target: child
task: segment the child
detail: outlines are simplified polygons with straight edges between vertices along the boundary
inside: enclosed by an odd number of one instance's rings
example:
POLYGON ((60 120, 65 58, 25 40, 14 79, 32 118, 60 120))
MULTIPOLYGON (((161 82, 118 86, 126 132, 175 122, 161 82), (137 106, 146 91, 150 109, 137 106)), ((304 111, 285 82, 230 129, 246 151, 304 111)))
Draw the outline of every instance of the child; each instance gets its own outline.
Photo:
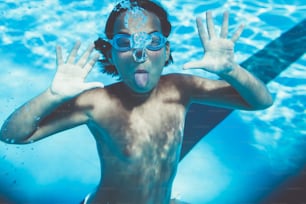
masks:
POLYGON ((224 80, 211 80, 190 75, 176 74, 161 75, 163 68, 172 61, 170 50, 170 43, 166 40, 172 29, 165 11, 159 4, 147 0, 125 1, 119 3, 109 16, 105 29, 107 40, 98 39, 95 43, 95 48, 102 53, 104 58, 100 61, 106 73, 120 76, 121 81, 103 88, 102 84, 95 82, 85 83, 86 77, 98 59, 97 55, 89 60, 90 55, 94 49, 94 45, 90 46, 76 63, 75 61, 80 42, 76 43, 65 63, 62 58, 61 48, 57 46, 57 71, 50 87, 41 94, 28 102, 14 112, 6 121, 1 130, 1 140, 10 143, 22 144, 36 141, 59 132, 85 123, 95 138, 101 165, 101 180, 97 188, 96 192, 86 198, 86 203, 113 204, 118 203, 141 204, 161 204, 178 203, 170 198, 172 185, 176 172, 180 154, 186 112, 191 103, 200 103, 223 107, 253 110, 268 108, 272 103, 271 97, 265 86, 247 71, 234 62, 234 44, 244 28, 240 27, 231 39, 227 39, 228 23, 228 13, 224 14, 220 38, 215 33, 211 12, 207 12, 207 34, 200 18, 197 18, 198 31, 205 53, 204 57, 196 62, 191 62, 184 65, 185 69, 193 68, 202 69, 219 75, 224 80))

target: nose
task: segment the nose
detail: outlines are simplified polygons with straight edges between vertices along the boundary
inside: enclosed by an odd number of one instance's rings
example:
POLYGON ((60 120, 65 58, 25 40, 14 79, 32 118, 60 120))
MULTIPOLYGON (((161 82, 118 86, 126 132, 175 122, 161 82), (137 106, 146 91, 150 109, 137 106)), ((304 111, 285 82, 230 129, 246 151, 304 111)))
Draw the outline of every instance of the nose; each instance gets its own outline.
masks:
POLYGON ((145 50, 145 48, 137 48, 133 50, 133 57, 135 62, 142 63, 146 61, 147 59, 147 54, 145 50))

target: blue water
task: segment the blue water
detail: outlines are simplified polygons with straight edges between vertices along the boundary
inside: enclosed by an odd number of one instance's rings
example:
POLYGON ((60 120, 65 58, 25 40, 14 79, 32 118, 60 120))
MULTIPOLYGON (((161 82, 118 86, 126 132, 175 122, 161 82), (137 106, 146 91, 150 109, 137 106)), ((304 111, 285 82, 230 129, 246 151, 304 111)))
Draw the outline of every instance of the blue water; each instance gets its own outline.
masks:
MULTIPOLYGON (((264 198, 284 180, 300 173, 306 163, 305 149, 306 145, 305 114, 306 88, 305 84, 306 56, 304 55, 267 85, 276 102, 267 110, 253 112, 235 111, 200 141, 180 164, 173 190, 173 196, 194 204, 211 203, 257 203, 264 198)), ((107 14, 111 11, 115 1, 27 1, 23 0, 16 3, 8 0, 0 2, 0 61, 1 67, 0 84, 0 124, 17 107, 42 91, 49 85, 55 72, 55 45, 59 44, 69 50, 76 40, 82 40, 84 50, 86 45, 102 35, 107 14)), ((93 190, 99 179, 99 166, 94 141, 86 127, 82 126, 35 143, 23 146, 0 143, 0 198, 10 196, 20 203, 77 203, 83 199, 87 193, 93 190)), ((204 12, 209 9, 213 9, 216 21, 221 20, 223 10, 229 10, 231 15, 231 32, 242 22, 247 25, 236 47, 236 61, 242 62, 271 41, 306 17, 306 7, 302 0, 263 0, 259 1, 247 0, 200 1, 188 0, 170 0, 162 2, 168 10, 173 26, 173 31, 170 38, 175 64, 166 68, 164 73, 175 72, 188 72, 181 70, 182 65, 189 60, 201 57, 202 53, 195 26, 195 15, 205 16, 204 12)), ((97 66, 92 72, 88 80, 98 80, 107 85, 115 80, 100 73, 97 66)), ((213 75, 197 70, 190 73, 197 75, 214 78, 213 75)))

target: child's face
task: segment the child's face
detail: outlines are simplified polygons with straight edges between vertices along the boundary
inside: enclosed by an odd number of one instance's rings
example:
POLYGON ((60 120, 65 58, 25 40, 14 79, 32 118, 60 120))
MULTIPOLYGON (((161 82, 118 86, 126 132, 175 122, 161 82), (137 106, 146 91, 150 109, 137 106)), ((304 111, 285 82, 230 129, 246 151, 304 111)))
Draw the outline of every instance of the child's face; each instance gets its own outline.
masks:
MULTIPOLYGON (((123 82, 129 86, 134 92, 141 93, 145 93, 151 91, 157 84, 159 80, 164 66, 169 57, 170 51, 168 43, 160 49, 154 51, 140 46, 140 50, 138 47, 127 51, 119 51, 113 47, 111 54, 111 61, 115 66, 119 73, 123 82), (141 56, 146 56, 142 59, 141 56)), ((127 34, 131 35, 136 33, 138 34, 142 32, 149 34, 156 31, 162 33, 161 26, 160 22, 158 18, 155 14, 145 11, 141 11, 141 15, 133 15, 128 11, 121 14, 116 20, 114 26, 114 35, 121 33, 127 34)), ((138 38, 138 42, 142 43, 141 38, 138 38)))

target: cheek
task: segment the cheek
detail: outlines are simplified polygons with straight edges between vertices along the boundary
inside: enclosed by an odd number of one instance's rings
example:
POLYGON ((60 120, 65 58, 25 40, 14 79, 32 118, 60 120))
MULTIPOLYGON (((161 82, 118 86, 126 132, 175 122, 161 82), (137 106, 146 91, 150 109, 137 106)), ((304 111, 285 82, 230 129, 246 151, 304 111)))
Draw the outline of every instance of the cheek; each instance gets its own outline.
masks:
POLYGON ((162 49, 158 51, 150 51, 149 56, 150 54, 152 62, 157 65, 158 64, 160 66, 164 66, 164 65, 166 61, 166 53, 165 49, 162 49))
POLYGON ((123 65, 127 65, 128 61, 130 60, 130 56, 129 52, 123 52, 113 51, 112 54, 112 62, 116 67, 116 68, 120 67, 119 68, 123 65))
MULTIPOLYGON (((117 67, 115 68, 119 69, 123 66, 125 67, 129 65, 130 64, 134 64, 133 56, 132 55, 131 51, 125 52, 119 52, 115 50, 113 50, 112 53, 112 63, 117 67)), ((166 53, 166 49, 164 48, 160 49, 162 50, 155 51, 145 50, 146 54, 147 53, 149 60, 153 65, 157 66, 161 66, 163 67, 167 59, 166 53)))
POLYGON ((128 67, 132 64, 130 60, 130 56, 129 56, 128 52, 121 52, 113 51, 112 54, 112 63, 116 68, 119 74, 122 79, 126 78, 126 75, 129 75, 129 70, 133 70, 128 67))

